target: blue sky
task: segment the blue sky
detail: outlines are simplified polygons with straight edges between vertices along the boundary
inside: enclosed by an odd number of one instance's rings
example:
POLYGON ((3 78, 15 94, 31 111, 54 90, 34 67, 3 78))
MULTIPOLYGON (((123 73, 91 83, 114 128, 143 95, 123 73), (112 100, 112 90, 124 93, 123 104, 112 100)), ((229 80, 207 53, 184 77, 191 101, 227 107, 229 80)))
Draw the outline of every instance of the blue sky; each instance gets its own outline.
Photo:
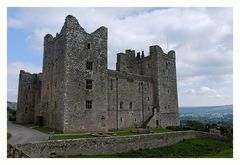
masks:
POLYGON ((116 55, 118 52, 122 52, 126 49, 131 49, 148 52, 149 46, 157 44, 161 46, 166 53, 167 49, 167 37, 168 39, 168 48, 176 50, 177 64, 178 92, 179 102, 179 106, 196 106, 215 105, 232 104, 232 70, 233 66, 232 41, 232 8, 8 8, 8 100, 13 101, 17 101, 18 76, 20 69, 31 72, 41 72, 42 66, 43 44, 43 38, 45 34, 50 33, 54 35, 59 32, 64 22, 66 15, 70 14, 76 17, 81 25, 87 32, 91 32, 103 25, 108 27, 108 68, 115 69, 116 55))

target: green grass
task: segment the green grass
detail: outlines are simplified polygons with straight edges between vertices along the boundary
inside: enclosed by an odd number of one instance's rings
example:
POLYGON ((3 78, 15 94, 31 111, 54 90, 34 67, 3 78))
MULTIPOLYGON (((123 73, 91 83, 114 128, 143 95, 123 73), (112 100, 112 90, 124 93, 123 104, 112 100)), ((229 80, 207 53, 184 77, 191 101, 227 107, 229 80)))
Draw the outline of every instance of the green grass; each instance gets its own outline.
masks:
POLYGON ((7 139, 10 139, 12 135, 9 133, 7 133, 7 139))
POLYGON ((169 129, 163 128, 154 128, 150 130, 155 133, 160 133, 170 132, 174 131, 169 129))
POLYGON ((132 151, 125 153, 119 153, 107 155, 86 155, 68 156, 71 157, 94 158, 195 158, 222 157, 232 157, 232 143, 227 142, 218 140, 210 139, 201 139, 197 138, 199 139, 194 139, 184 140, 176 144, 160 148, 150 149, 141 149, 136 151, 132 151))
POLYGON ((58 130, 45 127, 36 127, 35 129, 41 132, 49 134, 49 133, 54 132, 54 134, 63 134, 61 133, 63 132, 58 130))
POLYGON ((222 151, 218 153, 209 154, 208 157, 215 158, 232 158, 233 156, 233 149, 228 149, 223 151, 222 151))
POLYGON ((24 123, 26 124, 21 124, 21 125, 26 127, 29 128, 35 129, 39 131, 44 133, 49 134, 53 132, 55 133, 53 134, 62 134, 62 131, 61 131, 54 129, 46 127, 38 127, 40 126, 33 124, 35 123, 24 123))
POLYGON ((58 135, 49 137, 49 140, 61 140, 74 139, 87 138, 91 138, 95 137, 89 134, 79 134, 77 135, 58 135))
POLYGON ((121 131, 114 131, 113 133, 118 136, 128 136, 142 134, 137 132, 132 132, 129 130, 123 130, 121 131))
MULTIPOLYGON (((119 131, 114 131, 113 133, 118 136, 126 136, 137 135, 142 134, 146 134, 148 133, 140 132, 133 132, 130 130, 117 130, 119 131)), ((164 128, 154 128, 149 130, 153 133, 158 133, 171 132, 172 130, 164 128)))
MULTIPOLYGON (((67 135, 61 134, 63 135, 58 135, 54 136, 54 135, 49 138, 49 140, 59 140, 74 139, 87 138, 91 138, 96 137, 85 133, 85 134, 81 134, 67 135)), ((117 136, 128 136, 144 134, 145 133, 139 132, 133 132, 130 130, 120 130, 112 132, 117 136)), ((168 132, 172 131, 172 130, 161 128, 154 128, 156 129, 152 129, 150 130, 154 133, 159 133, 168 132)))

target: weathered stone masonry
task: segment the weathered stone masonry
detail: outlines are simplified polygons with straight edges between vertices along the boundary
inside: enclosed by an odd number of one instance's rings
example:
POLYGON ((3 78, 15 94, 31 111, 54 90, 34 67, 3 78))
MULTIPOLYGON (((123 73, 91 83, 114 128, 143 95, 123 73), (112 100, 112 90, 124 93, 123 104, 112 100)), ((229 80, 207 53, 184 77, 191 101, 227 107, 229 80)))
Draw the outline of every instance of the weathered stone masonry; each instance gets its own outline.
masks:
POLYGON ((126 50, 125 53, 118 53, 117 58, 116 71, 107 69, 107 27, 101 27, 92 33, 87 33, 79 24, 76 18, 69 15, 66 18, 60 33, 57 33, 55 37, 48 33, 44 38, 44 46, 43 69, 41 74, 32 74, 20 71, 18 100, 17 123, 33 122, 65 132, 79 132, 106 131, 114 129, 132 128, 139 127, 164 127, 168 126, 179 125, 178 103, 176 75, 176 66, 175 51, 169 51, 166 55, 158 45, 150 46, 148 57, 143 52, 135 54, 135 50, 126 50), (26 88, 28 84, 36 87, 31 89, 26 88), (31 107, 28 112, 24 109, 29 106, 31 107), (25 99, 26 95, 30 99, 25 99), (32 81, 34 77, 36 81, 32 81), (20 77, 27 77, 23 79, 20 77))
POLYGON ((28 143, 24 144, 20 144, 14 147, 18 150, 21 151, 30 157, 50 157, 53 152, 58 156, 77 155, 83 154, 84 155, 110 154, 122 152, 126 152, 141 149, 146 149, 157 148, 177 143, 185 139, 200 138, 211 138, 221 140, 226 140, 226 137, 222 137, 217 135, 211 134, 205 132, 193 131, 178 131, 174 132, 151 134, 137 135, 129 136, 103 137, 82 139, 49 141, 35 142, 28 143))

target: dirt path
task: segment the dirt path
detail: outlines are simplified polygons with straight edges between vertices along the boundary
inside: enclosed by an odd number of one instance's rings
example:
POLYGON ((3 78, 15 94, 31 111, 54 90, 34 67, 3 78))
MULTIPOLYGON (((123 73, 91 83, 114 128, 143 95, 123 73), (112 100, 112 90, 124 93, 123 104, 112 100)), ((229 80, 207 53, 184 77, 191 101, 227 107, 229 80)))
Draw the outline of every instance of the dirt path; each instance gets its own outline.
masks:
POLYGON ((22 144, 34 141, 40 141, 47 140, 49 136, 48 134, 43 133, 36 130, 19 125, 12 122, 8 121, 7 126, 7 132, 12 134, 11 138, 8 141, 8 143, 13 144, 22 144))

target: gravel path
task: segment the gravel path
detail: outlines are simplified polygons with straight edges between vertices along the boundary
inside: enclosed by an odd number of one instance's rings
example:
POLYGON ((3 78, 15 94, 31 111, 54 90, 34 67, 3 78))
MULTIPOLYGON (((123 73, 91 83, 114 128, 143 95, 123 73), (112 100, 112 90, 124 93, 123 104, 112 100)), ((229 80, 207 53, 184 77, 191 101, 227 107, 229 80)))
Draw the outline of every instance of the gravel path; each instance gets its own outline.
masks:
POLYGON ((12 134, 11 138, 8 141, 8 143, 15 145, 16 144, 22 144, 34 141, 43 141, 48 139, 49 135, 38 131, 34 129, 29 128, 16 124, 15 124, 12 122, 8 121, 7 126, 7 132, 12 134))

